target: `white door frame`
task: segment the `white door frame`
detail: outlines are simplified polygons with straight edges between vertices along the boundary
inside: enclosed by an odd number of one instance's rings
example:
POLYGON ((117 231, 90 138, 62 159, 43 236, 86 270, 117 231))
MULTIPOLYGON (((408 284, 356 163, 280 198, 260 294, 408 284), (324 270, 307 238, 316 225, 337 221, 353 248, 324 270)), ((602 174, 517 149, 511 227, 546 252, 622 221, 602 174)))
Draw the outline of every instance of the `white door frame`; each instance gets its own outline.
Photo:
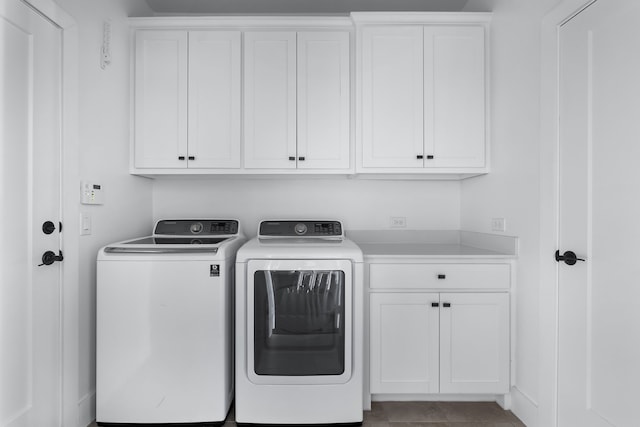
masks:
POLYGON ((542 50, 541 63, 541 129, 540 152, 540 273, 539 348, 538 426, 557 427, 558 365, 558 316, 559 312, 558 297, 558 264, 552 256, 558 248, 559 226, 558 216, 559 202, 558 194, 559 174, 559 124, 558 120, 559 106, 559 27, 597 0, 563 0, 545 16, 542 22, 541 35, 542 50))
POLYGON ((61 426, 76 427, 79 419, 78 415, 79 341, 78 320, 79 258, 79 228, 78 207, 80 203, 79 189, 78 103, 78 30, 74 19, 52 0, 22 0, 62 29, 62 71, 61 112, 62 118, 61 129, 61 219, 63 224, 62 249, 65 256, 64 261, 61 265, 61 293, 60 297, 61 313, 60 337, 61 343, 61 414, 61 426))

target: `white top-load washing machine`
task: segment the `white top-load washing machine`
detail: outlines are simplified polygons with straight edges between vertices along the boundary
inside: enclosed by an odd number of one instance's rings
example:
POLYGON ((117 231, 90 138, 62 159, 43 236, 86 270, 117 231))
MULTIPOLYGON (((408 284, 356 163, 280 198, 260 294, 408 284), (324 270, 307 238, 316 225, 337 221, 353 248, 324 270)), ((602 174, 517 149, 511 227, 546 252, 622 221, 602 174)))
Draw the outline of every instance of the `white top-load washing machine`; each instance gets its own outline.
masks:
POLYGON ((359 246, 345 237, 341 222, 336 221, 264 221, 260 223, 258 237, 249 241, 238 251, 236 265, 236 385, 235 415, 237 424, 361 424, 363 419, 363 256, 359 246))
POLYGON ((123 424, 190 424, 202 426, 219 425, 224 422, 233 398, 233 289, 236 251, 245 242, 237 220, 198 219, 194 220, 162 220, 157 222, 152 236, 115 243, 100 249, 97 259, 97 352, 96 405, 97 423, 104 426, 123 424))

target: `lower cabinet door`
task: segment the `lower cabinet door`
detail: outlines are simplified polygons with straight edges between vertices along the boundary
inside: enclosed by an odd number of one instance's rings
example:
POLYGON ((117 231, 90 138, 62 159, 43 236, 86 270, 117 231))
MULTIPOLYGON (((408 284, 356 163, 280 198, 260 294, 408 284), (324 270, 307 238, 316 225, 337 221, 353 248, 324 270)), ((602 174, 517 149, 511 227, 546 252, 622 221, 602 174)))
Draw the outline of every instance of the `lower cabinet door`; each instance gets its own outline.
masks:
POLYGON ((441 293, 440 300, 440 393, 484 393, 503 394, 509 391, 509 295, 505 293, 441 293))
POLYGON ((371 381, 370 388, 372 393, 437 393, 439 380, 438 363, 439 297, 438 293, 372 293, 370 297, 370 311, 371 381))

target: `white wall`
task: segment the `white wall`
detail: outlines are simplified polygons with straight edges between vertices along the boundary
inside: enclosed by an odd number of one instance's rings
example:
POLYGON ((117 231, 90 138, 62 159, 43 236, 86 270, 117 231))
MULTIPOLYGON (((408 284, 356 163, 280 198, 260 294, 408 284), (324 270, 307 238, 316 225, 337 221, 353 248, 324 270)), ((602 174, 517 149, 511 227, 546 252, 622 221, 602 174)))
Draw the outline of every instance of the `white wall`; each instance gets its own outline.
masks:
MULTIPOLYGON (((78 372, 67 372, 66 375, 78 375, 78 426, 86 426, 95 416, 95 259, 98 248, 110 242, 148 233, 152 219, 151 180, 129 176, 128 171, 129 131, 129 41, 125 19, 129 14, 140 13, 140 6, 146 6, 144 2, 131 2, 124 0, 55 0, 76 21, 78 60, 76 73, 79 77, 74 88, 66 88, 68 93, 77 93, 77 120, 79 124, 77 135, 79 179, 90 180, 102 185, 106 193, 105 205, 99 206, 74 205, 78 212, 91 213, 93 231, 90 236, 78 236, 78 230, 66 230, 69 239, 78 242, 79 264, 77 297, 78 301, 78 372), (102 22, 105 18, 112 21, 112 64, 105 70, 101 69, 99 63, 100 48, 102 44, 102 22)), ((81 182, 71 183, 65 189, 65 198, 77 200, 81 182)))
POLYGON ((255 235, 258 220, 269 217, 287 217, 340 218, 348 229, 387 229, 390 216, 406 216, 408 229, 462 229, 489 232, 491 217, 507 218, 507 234, 521 237, 521 255, 518 265, 517 369, 516 384, 521 396, 516 399, 515 413, 532 424, 538 395, 537 374, 538 302, 538 164, 540 51, 539 34, 541 15, 558 1, 495 0, 493 5, 492 42, 492 174, 458 182, 356 180, 343 178, 294 178, 246 179, 217 177, 188 179, 164 177, 153 181, 128 175, 129 113, 129 54, 128 33, 124 20, 125 16, 149 14, 142 1, 110 0, 56 0, 78 23, 79 45, 79 141, 80 177, 101 183, 107 192, 104 206, 78 206, 78 212, 90 212, 93 218, 93 235, 80 237, 79 342, 79 425, 85 425, 94 417, 95 377, 95 256, 98 248, 106 243, 148 233, 153 219, 168 217, 235 217, 241 220, 248 235, 255 235), (102 19, 111 19, 113 62, 105 71, 99 68, 99 50, 102 40, 102 19))
POLYGON ((541 75, 540 56, 540 33, 542 17, 558 0, 531 1, 527 0, 496 0, 493 5, 491 48, 491 116, 492 172, 487 176, 463 181, 461 193, 461 227, 466 230, 491 232, 490 224, 491 218, 500 217, 506 218, 506 234, 520 237, 520 256, 517 264, 516 311, 516 373, 513 411, 529 426, 535 426, 537 422, 538 384, 539 369, 538 350, 539 289, 539 173, 540 101, 539 96, 541 75))
POLYGON ((348 179, 343 177, 318 179, 302 178, 286 178, 246 179, 217 177, 193 179, 165 178, 154 180, 153 197, 153 214, 155 219, 178 217, 232 217, 240 220, 247 236, 256 236, 258 222, 263 219, 311 218, 315 219, 336 218, 343 221, 346 229, 389 229, 389 216, 404 216, 407 220, 407 229, 458 229, 460 224, 460 182, 387 181, 348 179))

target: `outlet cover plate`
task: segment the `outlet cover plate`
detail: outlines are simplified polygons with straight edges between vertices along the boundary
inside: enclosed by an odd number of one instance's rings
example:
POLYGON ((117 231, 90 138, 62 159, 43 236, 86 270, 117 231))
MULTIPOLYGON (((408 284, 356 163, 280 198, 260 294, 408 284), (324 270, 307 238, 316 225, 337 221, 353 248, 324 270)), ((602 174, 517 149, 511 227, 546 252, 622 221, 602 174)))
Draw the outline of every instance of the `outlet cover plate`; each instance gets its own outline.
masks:
POLYGON ((393 228, 406 228, 406 217, 392 217, 394 216, 390 217, 390 227, 393 228))
POLYGON ((505 232, 506 230, 506 223, 505 218, 492 218, 491 223, 491 227, 492 231, 501 232, 505 232))

